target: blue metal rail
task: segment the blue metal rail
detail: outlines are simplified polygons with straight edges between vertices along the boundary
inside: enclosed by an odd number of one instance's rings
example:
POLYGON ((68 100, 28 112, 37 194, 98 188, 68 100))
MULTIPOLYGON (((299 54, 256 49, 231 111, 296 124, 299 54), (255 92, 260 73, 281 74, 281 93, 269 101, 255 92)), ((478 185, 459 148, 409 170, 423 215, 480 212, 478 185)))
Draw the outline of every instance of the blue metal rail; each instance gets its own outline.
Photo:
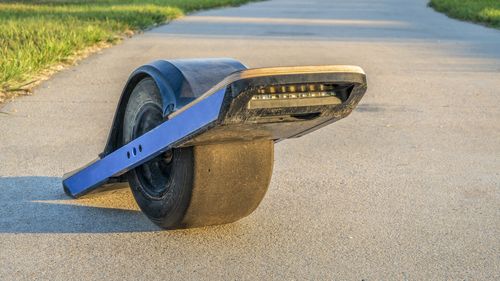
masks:
POLYGON ((146 162, 173 147, 187 137, 193 134, 214 122, 218 119, 224 97, 226 90, 224 88, 201 100, 174 117, 166 121, 157 127, 104 157, 90 164, 84 168, 70 175, 63 180, 63 185, 67 193, 73 197, 79 197, 97 188, 101 185, 107 182, 110 177, 116 176, 128 171, 146 162))

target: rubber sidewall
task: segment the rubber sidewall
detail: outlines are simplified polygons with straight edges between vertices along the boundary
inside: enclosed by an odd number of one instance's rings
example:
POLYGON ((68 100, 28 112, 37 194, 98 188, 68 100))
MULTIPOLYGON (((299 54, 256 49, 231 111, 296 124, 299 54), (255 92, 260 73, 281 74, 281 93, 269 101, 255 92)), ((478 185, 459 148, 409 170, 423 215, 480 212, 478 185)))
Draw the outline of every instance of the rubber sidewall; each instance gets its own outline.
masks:
MULTIPOLYGON (((139 179, 140 168, 135 168, 127 173, 127 177, 133 194, 141 210, 145 213, 148 218, 161 227, 168 229, 182 227, 181 222, 188 206, 193 186, 193 166, 194 164, 192 147, 186 148, 178 148, 173 151, 172 166, 167 190, 160 196, 153 196, 145 190, 139 179)), ((137 119, 142 107, 154 105, 162 109, 162 102, 159 90, 152 78, 145 78, 138 83, 132 92, 125 111, 123 123, 123 145, 139 136, 134 136, 134 126, 137 125, 137 119)))

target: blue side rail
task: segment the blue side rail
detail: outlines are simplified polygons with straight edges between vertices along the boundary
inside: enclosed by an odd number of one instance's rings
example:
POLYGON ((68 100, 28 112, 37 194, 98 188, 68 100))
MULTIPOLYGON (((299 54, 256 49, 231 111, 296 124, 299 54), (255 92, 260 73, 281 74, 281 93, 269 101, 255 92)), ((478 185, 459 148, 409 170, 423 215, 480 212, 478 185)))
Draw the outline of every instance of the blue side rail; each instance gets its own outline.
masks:
POLYGON ((226 89, 224 88, 201 100, 172 118, 162 123, 162 124, 111 153, 106 156, 67 176, 63 180, 63 185, 66 193, 75 198, 79 197, 97 188, 108 181, 110 177, 116 176, 126 172, 142 164, 177 145, 189 136, 194 134, 213 123, 218 119, 226 89))

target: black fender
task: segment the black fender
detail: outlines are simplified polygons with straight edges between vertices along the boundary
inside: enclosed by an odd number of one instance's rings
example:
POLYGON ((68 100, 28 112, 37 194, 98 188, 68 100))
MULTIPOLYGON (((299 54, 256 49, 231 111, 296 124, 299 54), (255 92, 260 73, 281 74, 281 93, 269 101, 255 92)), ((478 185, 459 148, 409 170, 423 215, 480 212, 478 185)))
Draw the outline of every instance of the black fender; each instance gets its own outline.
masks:
POLYGON ((213 58, 211 59, 193 59, 171 60, 158 60, 142 66, 132 72, 121 94, 107 141, 104 150, 99 156, 102 158, 123 145, 121 142, 121 134, 122 122, 127 104, 131 93, 139 81, 147 77, 152 78, 159 88, 162 100, 164 118, 174 111, 178 110, 200 96, 232 73, 248 68, 237 60, 226 58, 213 58))

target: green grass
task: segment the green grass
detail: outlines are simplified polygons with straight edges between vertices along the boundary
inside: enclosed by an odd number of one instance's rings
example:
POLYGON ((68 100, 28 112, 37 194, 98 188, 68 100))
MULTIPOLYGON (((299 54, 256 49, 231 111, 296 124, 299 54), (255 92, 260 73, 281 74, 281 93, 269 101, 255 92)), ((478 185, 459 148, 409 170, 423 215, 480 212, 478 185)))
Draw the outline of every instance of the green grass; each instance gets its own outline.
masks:
POLYGON ((451 17, 483 24, 491 27, 500 28, 500 0, 430 0, 429 5, 439 12, 442 12, 451 17))
POLYGON ((216 7, 238 5, 250 0, 89 0, 46 0, 4 1, 0 0, 0 103, 5 93, 14 92, 44 74, 48 73, 48 69, 57 65, 72 62, 75 58, 91 47, 119 41, 123 36, 145 28, 171 20, 191 11, 216 7))

